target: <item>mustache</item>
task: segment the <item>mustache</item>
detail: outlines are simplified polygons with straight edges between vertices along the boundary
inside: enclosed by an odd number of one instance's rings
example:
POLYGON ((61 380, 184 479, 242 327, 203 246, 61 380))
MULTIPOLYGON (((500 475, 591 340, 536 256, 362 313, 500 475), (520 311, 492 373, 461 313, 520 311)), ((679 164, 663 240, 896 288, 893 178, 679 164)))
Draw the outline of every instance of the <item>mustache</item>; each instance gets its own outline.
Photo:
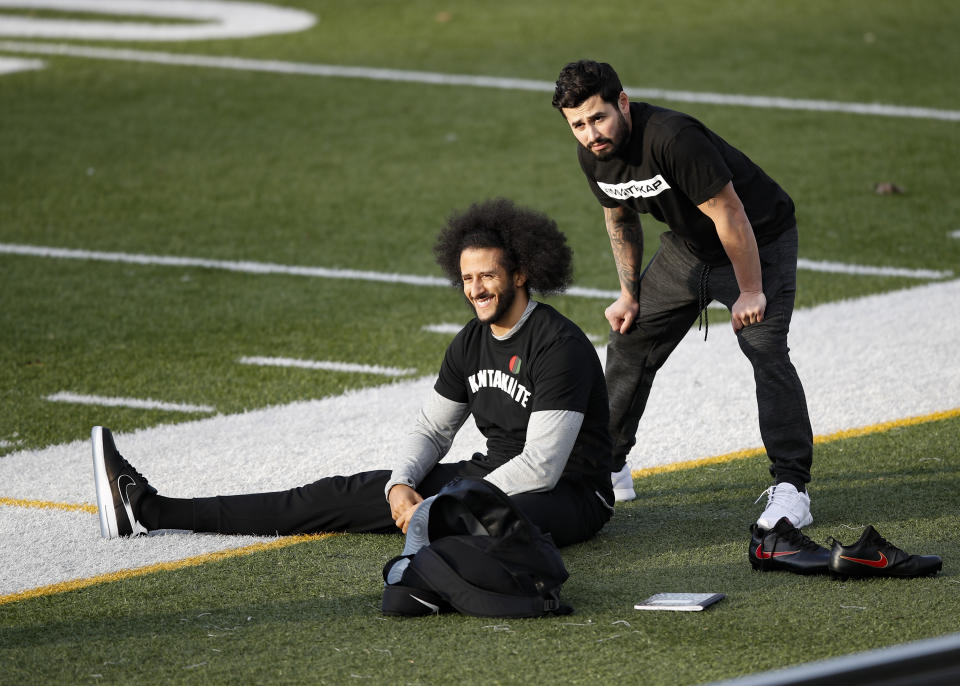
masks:
POLYGON ((613 140, 608 138, 603 138, 601 137, 590 143, 589 148, 592 148, 598 145, 609 144, 613 144, 613 140))

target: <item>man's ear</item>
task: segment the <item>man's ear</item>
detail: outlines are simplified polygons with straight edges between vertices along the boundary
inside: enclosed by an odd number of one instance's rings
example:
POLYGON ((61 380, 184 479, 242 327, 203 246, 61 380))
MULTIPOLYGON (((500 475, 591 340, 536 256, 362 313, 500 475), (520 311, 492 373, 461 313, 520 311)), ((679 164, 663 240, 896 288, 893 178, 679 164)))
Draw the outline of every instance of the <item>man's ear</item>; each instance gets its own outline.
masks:
POLYGON ((514 272, 514 286, 518 288, 522 287, 526 284, 527 280, 526 274, 520 271, 514 272))
POLYGON ((621 91, 618 97, 618 106, 622 114, 625 116, 629 113, 629 98, 625 92, 621 91))

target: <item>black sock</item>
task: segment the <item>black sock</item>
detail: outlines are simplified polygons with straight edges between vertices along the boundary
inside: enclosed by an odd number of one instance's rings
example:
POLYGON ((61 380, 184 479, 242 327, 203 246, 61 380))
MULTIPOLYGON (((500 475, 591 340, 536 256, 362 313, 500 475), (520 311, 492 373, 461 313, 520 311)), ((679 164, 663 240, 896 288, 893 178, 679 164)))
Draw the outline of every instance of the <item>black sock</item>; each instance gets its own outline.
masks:
POLYGON ((148 494, 141 499, 138 509, 137 517, 148 530, 165 529, 172 529, 193 530, 194 526, 193 507, 193 499, 171 498, 153 494, 148 494))

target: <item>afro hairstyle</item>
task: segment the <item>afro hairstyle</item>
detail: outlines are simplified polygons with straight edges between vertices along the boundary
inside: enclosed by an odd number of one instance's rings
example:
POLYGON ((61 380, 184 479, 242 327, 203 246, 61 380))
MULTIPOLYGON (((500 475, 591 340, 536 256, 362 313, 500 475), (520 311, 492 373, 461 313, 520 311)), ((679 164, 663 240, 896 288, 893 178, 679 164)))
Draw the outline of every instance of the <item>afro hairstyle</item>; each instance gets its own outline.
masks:
POLYGON ((562 293, 572 281, 572 251, 566 242, 566 236, 558 228, 555 222, 543 213, 519 206, 503 197, 472 204, 467 210, 452 214, 437 239, 434 249, 436 260, 454 286, 463 286, 460 264, 461 253, 467 248, 499 248, 503 250, 501 265, 511 274, 519 272, 527 276, 525 288, 547 295, 562 293))

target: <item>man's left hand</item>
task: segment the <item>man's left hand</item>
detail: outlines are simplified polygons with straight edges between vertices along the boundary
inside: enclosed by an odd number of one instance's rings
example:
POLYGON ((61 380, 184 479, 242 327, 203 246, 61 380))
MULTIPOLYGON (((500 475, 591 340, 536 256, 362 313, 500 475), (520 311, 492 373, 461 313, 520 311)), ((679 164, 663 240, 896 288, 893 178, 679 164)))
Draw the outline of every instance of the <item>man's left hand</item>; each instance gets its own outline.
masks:
POLYGON ((760 292, 742 292, 737 300, 733 305, 731 321, 734 331, 738 331, 744 327, 763 321, 767 301, 764 294, 761 290, 760 292))
POLYGON ((396 484, 389 490, 388 499, 391 511, 391 516, 394 520, 396 525, 406 535, 410 519, 424 498, 412 488, 403 484, 396 484))

